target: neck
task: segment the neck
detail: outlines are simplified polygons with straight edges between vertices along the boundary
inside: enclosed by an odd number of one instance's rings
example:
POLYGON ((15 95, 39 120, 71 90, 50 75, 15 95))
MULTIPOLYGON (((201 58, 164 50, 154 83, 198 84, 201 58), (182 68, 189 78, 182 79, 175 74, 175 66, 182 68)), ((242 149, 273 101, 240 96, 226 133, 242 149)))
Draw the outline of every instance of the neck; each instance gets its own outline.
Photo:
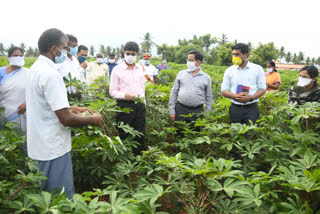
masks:
POLYGON ((200 67, 199 67, 191 73, 194 75, 196 74, 200 71, 200 67))
POLYGON ((125 62, 131 70, 132 69, 135 67, 135 63, 133 64, 129 64, 126 62, 125 62))
POLYGON ((67 57, 72 61, 72 55, 68 54, 67 53, 67 57))
POLYGON ((54 62, 56 62, 54 60, 54 56, 48 53, 44 54, 40 54, 48 58, 54 62))
POLYGON ((246 60, 239 66, 243 69, 244 69, 248 62, 248 60, 246 60))
POLYGON ((313 82, 312 83, 305 87, 304 88, 305 90, 309 90, 313 88, 314 85, 313 82))
POLYGON ((6 69, 7 74, 8 74, 20 68, 19 66, 10 65, 10 67, 9 65, 7 71, 6 69))

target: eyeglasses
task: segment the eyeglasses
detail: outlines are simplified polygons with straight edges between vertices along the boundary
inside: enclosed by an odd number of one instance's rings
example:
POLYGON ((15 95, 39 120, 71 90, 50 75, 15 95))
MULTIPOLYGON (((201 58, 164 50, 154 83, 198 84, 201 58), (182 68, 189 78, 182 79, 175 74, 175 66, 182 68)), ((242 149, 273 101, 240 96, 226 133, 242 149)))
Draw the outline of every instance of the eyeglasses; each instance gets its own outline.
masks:
POLYGON ((135 56, 137 54, 135 53, 128 53, 127 51, 126 55, 128 56, 132 55, 130 56, 135 56))

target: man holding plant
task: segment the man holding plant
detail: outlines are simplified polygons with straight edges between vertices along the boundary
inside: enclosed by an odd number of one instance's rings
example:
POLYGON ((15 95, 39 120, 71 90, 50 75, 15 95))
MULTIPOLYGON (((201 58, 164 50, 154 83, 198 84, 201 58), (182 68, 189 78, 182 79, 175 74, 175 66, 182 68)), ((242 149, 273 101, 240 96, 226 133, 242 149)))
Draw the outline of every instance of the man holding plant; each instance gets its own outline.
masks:
POLYGON ((51 191, 57 188, 60 192, 63 188, 71 199, 75 191, 74 190, 71 151, 71 132, 68 126, 75 127, 89 125, 100 125, 103 117, 99 114, 93 114, 90 116, 82 116, 78 114, 87 111, 91 111, 87 108, 69 106, 66 88, 62 78, 57 69, 57 64, 63 63, 67 56, 67 45, 68 39, 62 31, 53 28, 45 31, 39 38, 38 45, 40 56, 32 66, 28 75, 26 85, 27 121, 27 145, 29 157, 37 161, 38 169, 43 175, 48 177, 48 179, 40 183, 40 188, 51 191))

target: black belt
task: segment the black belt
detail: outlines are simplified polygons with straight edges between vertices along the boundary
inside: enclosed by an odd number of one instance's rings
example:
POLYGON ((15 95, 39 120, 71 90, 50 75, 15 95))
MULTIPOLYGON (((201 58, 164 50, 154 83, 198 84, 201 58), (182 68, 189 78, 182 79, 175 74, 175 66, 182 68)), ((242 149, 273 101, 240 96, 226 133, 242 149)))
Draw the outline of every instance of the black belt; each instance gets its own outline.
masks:
POLYGON ((231 104, 237 106, 238 107, 242 107, 246 108, 250 107, 254 105, 257 105, 257 102, 253 102, 255 103, 241 105, 233 103, 231 104))
POLYGON ((182 106, 191 110, 193 110, 201 107, 202 108, 203 108, 203 104, 193 107, 189 106, 187 106, 179 102, 176 102, 182 106))
POLYGON ((117 103, 120 104, 133 104, 136 102, 132 101, 124 100, 117 99, 117 103))

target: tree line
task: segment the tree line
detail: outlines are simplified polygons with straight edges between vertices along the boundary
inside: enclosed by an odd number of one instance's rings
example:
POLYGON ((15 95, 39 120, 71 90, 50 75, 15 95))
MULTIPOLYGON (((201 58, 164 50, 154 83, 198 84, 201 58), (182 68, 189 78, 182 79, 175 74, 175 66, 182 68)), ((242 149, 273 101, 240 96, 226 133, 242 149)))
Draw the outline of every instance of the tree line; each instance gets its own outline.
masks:
MULTIPOLYGON (((156 48, 156 53, 161 57, 167 57, 169 61, 181 64, 185 62, 187 53, 192 50, 201 50, 205 57, 205 63, 212 65, 227 66, 232 65, 231 59, 232 57, 232 52, 231 47, 238 42, 237 40, 233 41, 229 41, 227 35, 225 34, 218 38, 209 34, 198 36, 194 35, 192 39, 178 39, 178 45, 168 45, 164 43, 160 45, 154 43, 151 35, 148 31, 141 39, 140 45, 141 49, 140 54, 148 53, 152 53, 153 48, 156 48)), ((255 47, 251 42, 247 42, 250 50, 250 55, 249 60, 260 65, 264 65, 269 61, 274 60, 278 60, 282 62, 297 64, 307 64, 320 65, 320 56, 316 58, 307 56, 301 51, 297 53, 286 51, 283 46, 278 49, 273 42, 267 43, 260 43, 255 47)), ((123 44, 119 47, 113 47, 109 45, 104 45, 102 43, 96 51, 92 44, 89 48, 89 55, 94 56, 96 52, 99 52, 107 56, 112 52, 117 58, 123 51, 123 44)), ((21 43, 20 46, 25 52, 25 56, 30 57, 36 57, 40 54, 38 48, 26 47, 25 43, 21 43)), ((0 44, 0 55, 4 56, 9 48, 14 45, 12 44, 6 49, 2 42, 0 44)))

